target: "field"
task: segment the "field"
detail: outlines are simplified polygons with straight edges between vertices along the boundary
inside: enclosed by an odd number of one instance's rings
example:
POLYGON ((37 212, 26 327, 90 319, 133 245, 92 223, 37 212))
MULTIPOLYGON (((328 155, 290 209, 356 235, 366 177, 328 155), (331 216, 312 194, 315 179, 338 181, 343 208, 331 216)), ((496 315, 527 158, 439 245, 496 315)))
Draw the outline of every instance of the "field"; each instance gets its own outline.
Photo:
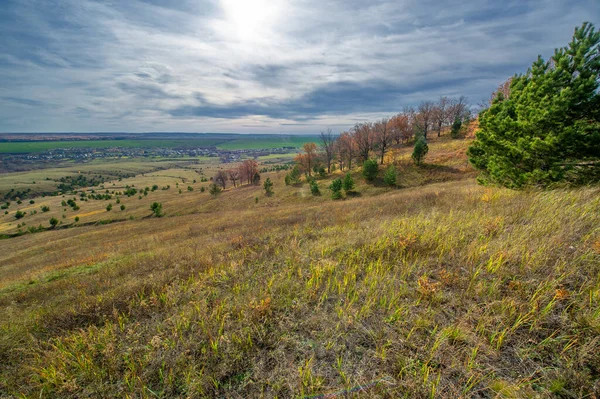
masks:
POLYGON ((258 135, 235 135, 227 134, 220 137, 214 133, 211 137, 203 138, 173 139, 134 139, 112 140, 38 141, 0 142, 0 154, 15 154, 36 153, 61 148, 90 148, 101 149, 117 147, 126 148, 150 148, 154 147, 165 148, 181 148, 214 147, 225 149, 253 149, 287 147, 299 147, 307 141, 314 141, 316 137, 308 136, 280 136, 258 135))
POLYGON ((18 206, 29 214, 15 221, 16 203, 0 221, 0 233, 16 233, 16 223, 49 228, 48 219, 56 216, 62 223, 56 228, 0 240, 0 397, 179 397, 202 398, 223 397, 306 398, 311 397, 406 398, 598 397, 600 388, 600 187, 549 191, 515 191, 478 185, 464 155, 469 141, 444 138, 431 140, 425 166, 411 164, 409 147, 394 150, 385 162, 397 164, 399 188, 363 181, 359 168, 351 172, 358 186, 342 200, 331 201, 327 187, 340 172, 318 180, 322 195, 313 197, 307 184, 285 186, 284 171, 262 174, 274 180, 274 195, 269 197, 259 185, 229 188, 216 198, 200 190, 221 164, 171 165, 163 170, 141 170, 134 176, 104 183, 109 192, 158 185, 146 195, 81 202, 78 212, 59 204, 72 196, 45 197, 18 206), (151 217, 150 203, 162 202, 165 217, 151 217), (49 212, 38 211, 46 203, 49 212))

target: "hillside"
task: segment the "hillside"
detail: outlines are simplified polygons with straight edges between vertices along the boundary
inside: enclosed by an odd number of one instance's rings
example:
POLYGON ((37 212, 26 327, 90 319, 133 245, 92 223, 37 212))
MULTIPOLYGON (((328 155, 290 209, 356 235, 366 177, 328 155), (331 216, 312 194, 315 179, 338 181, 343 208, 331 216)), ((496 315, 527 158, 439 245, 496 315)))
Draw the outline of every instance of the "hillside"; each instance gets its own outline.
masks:
MULTIPOLYGON (((32 397, 268 397, 353 397, 358 398, 483 397, 592 397, 600 394, 600 190, 597 186, 578 189, 530 192, 478 186, 464 156, 469 140, 432 139, 425 165, 418 167, 410 162, 410 148, 395 149, 387 161, 397 163, 399 188, 391 189, 378 182, 369 185, 354 171, 358 194, 333 202, 326 187, 341 173, 319 180, 322 196, 311 196, 308 185, 284 186, 284 172, 263 173, 274 181, 274 196, 266 197, 260 186, 227 189, 216 199, 199 189, 209 183, 193 182, 194 171, 178 168, 107 182, 111 190, 169 184, 170 190, 158 190, 141 199, 121 197, 127 209, 106 211, 106 200, 82 203, 79 226, 73 221, 77 213, 61 206, 62 196, 43 198, 51 211, 25 217, 28 226, 45 223, 52 216, 65 220, 62 227, 0 240, 0 395, 32 397), (149 204, 162 201, 165 217, 150 218, 149 204)), ((0 221, 1 232, 14 233, 17 227, 7 218, 0 221)))

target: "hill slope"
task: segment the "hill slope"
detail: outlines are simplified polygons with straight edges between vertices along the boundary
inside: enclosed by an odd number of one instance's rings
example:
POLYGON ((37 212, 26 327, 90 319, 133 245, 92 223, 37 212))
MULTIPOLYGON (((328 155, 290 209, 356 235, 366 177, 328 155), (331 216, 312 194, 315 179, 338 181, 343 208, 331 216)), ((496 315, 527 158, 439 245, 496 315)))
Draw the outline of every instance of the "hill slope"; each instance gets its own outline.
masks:
POLYGON ((42 232, 0 241, 1 307, 4 316, 0 322, 0 393, 42 397, 302 397, 354 389, 353 397, 509 397, 553 396, 574 397, 599 394, 600 328, 600 187, 532 193, 477 186, 464 160, 465 141, 432 143, 428 160, 438 164, 417 168, 405 162, 409 149, 396 153, 402 190, 359 182, 360 195, 332 202, 325 187, 330 177, 321 182, 322 197, 312 197, 307 187, 284 187, 282 173, 269 175, 275 182, 275 196, 267 199, 258 186, 228 190, 216 200, 195 193, 165 199, 166 217, 42 232))

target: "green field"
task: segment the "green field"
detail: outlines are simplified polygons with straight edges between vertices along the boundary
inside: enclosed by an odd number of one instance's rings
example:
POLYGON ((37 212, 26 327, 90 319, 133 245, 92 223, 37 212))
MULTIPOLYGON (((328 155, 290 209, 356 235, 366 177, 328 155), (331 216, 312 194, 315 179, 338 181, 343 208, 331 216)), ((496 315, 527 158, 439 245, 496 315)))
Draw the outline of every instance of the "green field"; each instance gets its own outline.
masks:
POLYGON ((312 141, 317 143, 318 139, 316 136, 275 136, 271 137, 264 135, 259 136, 245 136, 217 145, 218 148, 223 149, 254 149, 288 147, 301 147, 304 143, 312 141))

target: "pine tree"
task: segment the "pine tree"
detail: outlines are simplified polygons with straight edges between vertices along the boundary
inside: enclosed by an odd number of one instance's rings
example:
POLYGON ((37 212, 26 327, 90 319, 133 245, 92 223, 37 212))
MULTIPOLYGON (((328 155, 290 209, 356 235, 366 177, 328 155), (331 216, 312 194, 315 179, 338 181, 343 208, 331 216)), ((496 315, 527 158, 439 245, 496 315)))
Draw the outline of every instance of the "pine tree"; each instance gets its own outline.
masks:
POLYGON ((373 159, 367 159, 363 164, 363 169, 362 171, 363 175, 367 181, 373 181, 377 177, 378 169, 378 165, 377 160, 373 159))
POLYGON ((479 118, 479 130, 476 135, 477 139, 468 151, 469 161, 482 172, 480 181, 497 183, 506 187, 515 188, 531 185, 547 187, 561 181, 580 183, 600 180, 600 94, 598 90, 600 83, 600 32, 596 32, 592 24, 586 23, 576 29, 572 40, 567 47, 557 49, 550 60, 545 61, 539 56, 525 75, 515 76, 512 80, 509 97, 498 94, 490 108, 481 112, 479 118))
POLYGON ((271 196, 273 193, 273 188, 272 190, 273 184, 270 178, 267 178, 264 183, 263 186, 264 189, 267 196, 271 196))
POLYGON ((333 200, 342 198, 342 194, 341 192, 343 184, 341 178, 337 178, 332 181, 332 182, 329 188, 332 192, 331 196, 333 200))
POLYGON ((343 188, 346 193, 347 193, 351 192, 354 188, 355 187, 355 183, 350 173, 347 173, 344 178, 343 181, 343 188))
POLYGON ((394 165, 390 165, 386 171, 384 177, 384 183, 385 183, 390 186, 395 186, 396 184, 396 169, 394 165))
POLYGON ((417 165, 422 163, 425 156, 428 152, 428 145, 424 135, 419 135, 415 142, 412 158, 417 165))

